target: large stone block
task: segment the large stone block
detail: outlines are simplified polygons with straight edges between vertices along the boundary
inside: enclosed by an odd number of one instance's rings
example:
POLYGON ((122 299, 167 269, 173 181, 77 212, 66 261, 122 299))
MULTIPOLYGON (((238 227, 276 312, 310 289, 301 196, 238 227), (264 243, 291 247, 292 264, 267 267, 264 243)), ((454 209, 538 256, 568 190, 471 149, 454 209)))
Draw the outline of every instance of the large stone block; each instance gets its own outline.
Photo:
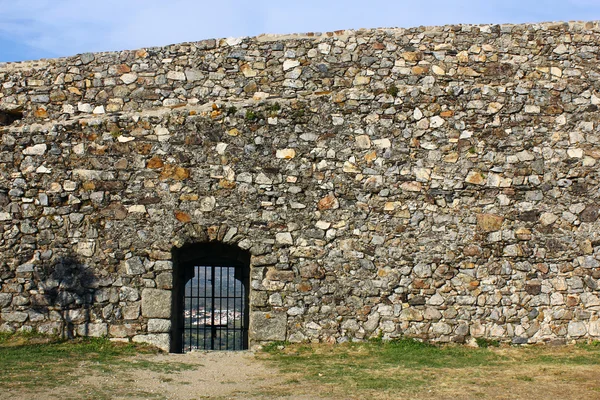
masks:
POLYGON ((103 323, 85 323, 77 326, 77 333, 79 336, 83 336, 100 337, 107 336, 108 332, 108 328, 107 324, 103 323))
POLYGON ((147 288, 142 291, 142 316, 149 318, 171 318, 171 291, 157 289, 147 288))
POLYGON ((170 332, 171 326, 171 321, 167 319, 150 319, 148 322, 148 332, 155 333, 166 333, 170 332))
POLYGON ((286 339, 287 327, 287 317, 285 313, 281 312, 261 312, 257 311, 251 313, 250 335, 250 339, 256 341, 282 341, 286 339))
POLYGON ((164 351, 169 351, 170 347, 170 335, 165 333, 166 334, 156 334, 138 335, 133 337, 131 341, 138 343, 145 343, 153 345, 164 351))

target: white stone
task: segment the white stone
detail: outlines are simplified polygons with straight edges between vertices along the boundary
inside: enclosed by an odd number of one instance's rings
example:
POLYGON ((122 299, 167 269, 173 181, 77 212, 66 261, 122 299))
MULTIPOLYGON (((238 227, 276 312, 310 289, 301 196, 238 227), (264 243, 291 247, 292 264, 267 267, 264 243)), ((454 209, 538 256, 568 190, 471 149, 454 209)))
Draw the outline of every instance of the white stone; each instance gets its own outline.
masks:
POLYGON ((340 116, 334 115, 332 117, 332 121, 333 125, 338 126, 342 125, 344 123, 344 119, 340 116))
POLYGON ((258 101, 267 99, 270 95, 269 93, 263 92, 255 92, 253 96, 253 100, 257 100, 258 101))
POLYGON ((276 158, 281 159, 291 159, 295 157, 296 155, 296 153, 294 149, 278 149, 276 152, 276 158))
POLYGON ((273 182, 273 180, 263 173, 261 171, 256 177, 255 182, 259 184, 267 185, 271 185, 273 182))
POLYGON ((241 44, 244 38, 242 37, 230 37, 226 39, 226 43, 230 46, 235 46, 241 44))
POLYGON ((315 226, 320 229, 327 230, 331 225, 331 223, 324 221, 320 220, 319 222, 318 220, 315 226))
POLYGON ((320 43, 318 46, 318 50, 323 54, 329 54, 329 53, 331 49, 331 45, 327 43, 320 43))
POLYGON ((290 69, 294 68, 300 65, 300 62, 296 60, 285 60, 283 63, 283 70, 286 71, 290 69))
POLYGON ((104 106, 101 105, 96 107, 92 110, 93 114, 105 114, 105 111, 104 106))
POLYGON ((444 299, 442 296, 436 293, 427 301, 427 304, 431 305, 438 306, 443 304, 445 300, 444 299))
POLYGON ((544 212, 540 217, 540 223, 545 226, 553 224, 558 218, 558 216, 553 214, 554 213, 544 212))
POLYGON ((157 126, 154 131, 157 136, 166 136, 170 134, 169 130, 166 128, 161 126, 157 126))
POLYGON ((532 114, 539 114, 540 112, 540 107, 536 105, 525 105, 525 113, 532 114))
POLYGON ((137 79, 137 75, 134 73, 127 73, 123 75, 120 78, 123 83, 127 85, 132 83, 136 81, 137 79))
POLYGON ((12 219, 11 214, 7 212, 0 212, 0 221, 8 221, 12 219))
POLYGON ((203 198, 200 202, 200 210, 204 212, 209 212, 214 210, 216 206, 216 198, 212 196, 210 196, 203 198))
POLYGON ((438 128, 444 125, 445 124, 445 120, 439 116, 435 116, 430 119, 430 127, 433 128, 438 128))
POLYGON ((431 67, 434 74, 442 76, 445 75, 445 70, 440 67, 436 65, 435 65, 431 67))
POLYGON ((363 149, 368 149, 371 147, 371 143, 370 139, 368 135, 360 135, 355 137, 355 141, 358 148, 363 149))
POLYGON ((92 113, 94 108, 93 107, 91 104, 87 103, 83 103, 79 102, 77 108, 78 111, 81 112, 88 113, 92 113))
POLYGON ((377 147, 381 149, 386 149, 391 147, 391 141, 388 139, 375 139, 377 140, 373 140, 373 144, 377 147))
POLYGON ((73 177, 75 178, 79 178, 83 180, 101 180, 101 171, 94 170, 76 169, 74 170, 73 171, 73 177))
POLYGON ((418 182, 427 182, 430 180, 431 174, 431 170, 427 168, 414 168, 415 175, 418 182))
POLYGON ((73 146, 73 152, 78 155, 83 155, 85 152, 84 146, 82 143, 76 144, 78 145, 73 146))
POLYGON ((535 156, 531 153, 526 150, 524 150, 522 151, 517 153, 516 155, 519 161, 523 162, 524 161, 531 161, 535 159, 535 156))
POLYGON ((282 244, 285 245, 293 245, 293 240, 292 236, 290 232, 285 232, 281 233, 276 233, 275 239, 276 243, 282 244))
POLYGON ((23 154, 26 155, 42 155, 46 152, 47 148, 47 144, 36 144, 38 145, 30 146, 23 150, 23 154))
POLYGON ((570 158, 582 158, 583 156, 583 150, 578 148, 572 148, 567 150, 567 153, 570 158))
POLYGON ((182 81, 184 81, 186 80, 186 76, 184 72, 180 71, 169 71, 167 74, 167 79, 182 81))
POLYGON ((87 257, 91 257, 94 255, 95 249, 95 242, 79 242, 77 245, 77 253, 83 256, 87 257))
POLYGON ((564 44, 560 43, 553 51, 553 52, 560 55, 560 54, 564 54, 568 52, 568 49, 564 44))
POLYGON ((229 144, 223 143, 218 143, 216 146, 216 150, 219 155, 223 155, 224 154, 226 149, 228 145, 229 144))
POLYGON ((68 192, 71 192, 77 189, 77 183, 73 181, 69 180, 67 180, 63 182, 63 189, 68 192))
POLYGON ((146 212, 146 208, 145 205, 132 205, 127 208, 128 210, 128 212, 135 213, 144 213, 146 212))
POLYGON ((413 112, 413 116, 415 120, 419 120, 423 118, 423 115, 420 109, 419 108, 415 108, 413 112))
POLYGON ((584 336, 587 332, 586 326, 583 322, 571 321, 568 325, 568 335, 571 337, 579 337, 584 336))

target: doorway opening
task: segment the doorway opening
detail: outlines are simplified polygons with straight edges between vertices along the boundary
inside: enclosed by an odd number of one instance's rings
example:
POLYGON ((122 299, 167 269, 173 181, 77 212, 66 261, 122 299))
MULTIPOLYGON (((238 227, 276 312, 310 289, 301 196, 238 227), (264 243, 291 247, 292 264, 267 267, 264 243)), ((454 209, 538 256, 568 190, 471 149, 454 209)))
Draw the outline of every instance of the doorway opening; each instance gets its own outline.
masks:
POLYGON ((236 246, 217 243, 190 244, 174 251, 173 332, 171 340, 171 351, 179 353, 200 350, 244 350, 248 348, 250 254, 236 246))

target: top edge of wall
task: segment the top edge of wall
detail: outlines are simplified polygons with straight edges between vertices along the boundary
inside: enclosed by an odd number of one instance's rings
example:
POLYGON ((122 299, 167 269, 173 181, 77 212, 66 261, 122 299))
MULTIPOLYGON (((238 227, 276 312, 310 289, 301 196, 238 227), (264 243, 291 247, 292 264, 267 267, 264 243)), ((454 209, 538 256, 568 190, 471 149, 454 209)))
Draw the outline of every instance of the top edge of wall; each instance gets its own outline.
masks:
POLYGON ((600 32, 600 20, 593 21, 543 22, 539 23, 505 24, 455 24, 436 26, 423 26, 408 28, 385 28, 336 30, 331 32, 317 32, 282 34, 262 34, 257 36, 235 37, 216 39, 209 39, 193 42, 188 42, 130 50, 84 53, 66 57, 10 62, 0 62, 0 72, 5 71, 41 69, 67 61, 77 65, 81 64, 81 55, 105 56, 131 52, 138 52, 175 49, 182 46, 194 46, 200 50, 207 50, 217 48, 235 47, 243 43, 254 42, 261 43, 292 40, 306 40, 321 41, 333 38, 343 38, 351 36, 362 36, 381 33, 396 35, 451 31, 470 32, 476 28, 480 33, 492 33, 493 31, 503 33, 510 33, 516 28, 522 28, 519 30, 559 30, 581 32, 581 31, 600 32))

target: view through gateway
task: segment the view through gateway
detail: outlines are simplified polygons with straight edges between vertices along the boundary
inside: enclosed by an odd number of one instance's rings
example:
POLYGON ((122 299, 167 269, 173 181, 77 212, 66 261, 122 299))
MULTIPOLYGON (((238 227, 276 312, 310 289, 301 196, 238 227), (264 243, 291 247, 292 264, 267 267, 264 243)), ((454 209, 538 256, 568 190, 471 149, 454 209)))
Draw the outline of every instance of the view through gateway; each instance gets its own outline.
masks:
POLYGON ((184 299, 183 352, 198 350, 242 350, 248 348, 247 332, 248 320, 246 290, 242 266, 194 266, 194 275, 185 285, 184 299))

